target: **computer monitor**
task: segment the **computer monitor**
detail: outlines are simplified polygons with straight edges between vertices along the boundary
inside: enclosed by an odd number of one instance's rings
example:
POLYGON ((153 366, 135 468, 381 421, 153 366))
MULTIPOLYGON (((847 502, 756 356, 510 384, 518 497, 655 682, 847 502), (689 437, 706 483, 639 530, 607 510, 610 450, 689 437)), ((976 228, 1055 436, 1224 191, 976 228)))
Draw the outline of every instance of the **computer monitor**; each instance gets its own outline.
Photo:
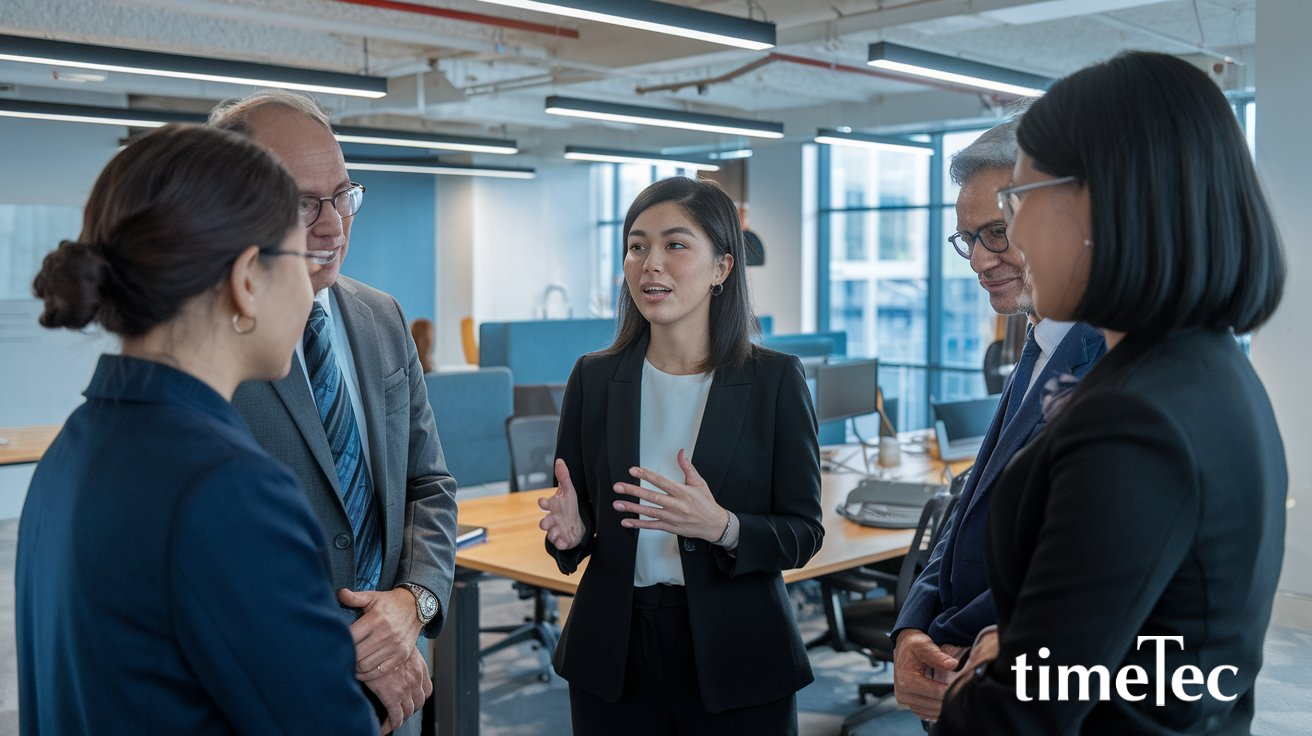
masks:
POLYGON ((877 411, 878 374, 876 358, 862 359, 842 359, 816 366, 816 413, 818 422, 823 423, 872 414, 877 411))

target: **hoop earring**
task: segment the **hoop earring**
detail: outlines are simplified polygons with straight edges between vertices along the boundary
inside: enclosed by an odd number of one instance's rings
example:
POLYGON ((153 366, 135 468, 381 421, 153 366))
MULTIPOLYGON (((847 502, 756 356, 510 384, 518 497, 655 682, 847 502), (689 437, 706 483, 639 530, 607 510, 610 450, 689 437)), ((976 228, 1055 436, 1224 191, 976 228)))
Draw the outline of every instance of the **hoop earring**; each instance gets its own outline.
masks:
POLYGON ((234 312, 231 322, 233 331, 239 335, 246 335, 251 333, 257 328, 257 318, 253 316, 251 317, 252 323, 249 329, 242 330, 239 325, 240 315, 234 312))
POLYGON ((718 296, 722 294, 724 289, 723 283, 716 283, 710 288, 710 292, 711 296, 718 296))

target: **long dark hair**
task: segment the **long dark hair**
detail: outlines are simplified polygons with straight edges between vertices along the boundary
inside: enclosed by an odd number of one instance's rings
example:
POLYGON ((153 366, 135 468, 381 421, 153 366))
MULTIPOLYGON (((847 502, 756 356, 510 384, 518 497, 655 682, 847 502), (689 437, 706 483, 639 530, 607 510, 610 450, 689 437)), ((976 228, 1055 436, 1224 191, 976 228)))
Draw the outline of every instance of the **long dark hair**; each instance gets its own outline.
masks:
POLYGON ((1019 145, 1040 171, 1055 176, 1077 176, 1088 188, 1092 214, 1092 255, 1088 285, 1073 318, 1117 331, 1159 334, 1192 327, 1247 332, 1265 323, 1280 302, 1286 270, 1277 230, 1258 181, 1246 142, 1228 102, 1207 75, 1182 59, 1158 53, 1129 52, 1061 79, 1023 115, 1017 132, 1019 145))
MULTIPOLYGON (((723 283, 723 291, 712 298, 710 310, 710 329, 711 349, 707 358, 699 368, 700 372, 707 373, 722 367, 740 368, 754 353, 752 339, 760 328, 752 312, 745 274, 746 261, 743 231, 734 202, 716 182, 673 176, 651 184, 636 197, 627 212, 623 227, 623 237, 625 243, 636 219, 649 208, 666 202, 678 205, 709 237, 717 260, 729 255, 733 256, 733 267, 723 283)), ((601 355, 619 355, 649 332, 650 324, 640 311, 625 283, 617 297, 617 336, 611 345, 601 355)))
POLYGON ((80 329, 94 320, 108 331, 124 337, 138 337, 174 317, 191 298, 218 285, 227 276, 236 257, 248 246, 277 247, 297 223, 299 190, 290 174, 272 155, 247 138, 231 132, 187 124, 173 124, 148 133, 116 155, 98 177, 85 208, 82 232, 77 241, 64 241, 46 257, 33 285, 34 294, 46 303, 39 321, 44 327, 80 329))

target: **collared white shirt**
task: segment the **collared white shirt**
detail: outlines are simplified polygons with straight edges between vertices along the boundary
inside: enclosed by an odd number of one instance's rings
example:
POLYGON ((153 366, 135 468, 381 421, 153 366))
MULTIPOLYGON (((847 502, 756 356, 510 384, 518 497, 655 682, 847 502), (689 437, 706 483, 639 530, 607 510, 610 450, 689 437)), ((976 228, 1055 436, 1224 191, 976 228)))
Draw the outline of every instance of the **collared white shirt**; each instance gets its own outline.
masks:
POLYGON ((1025 397, 1033 387, 1055 351, 1064 339, 1075 322, 1065 322, 1048 319, 1043 319, 1034 327, 1033 334, 1040 351, 1026 389, 1025 397))
MULTIPOLYGON (((677 461, 677 452, 683 448, 691 463, 712 381, 713 374, 674 375, 661 372, 644 359, 641 385, 639 466, 682 484, 685 476, 677 461)), ((684 579, 677 535, 660 530, 639 529, 634 572, 634 586, 641 587, 660 584, 683 585, 684 579)), ((665 493, 644 480, 640 486, 659 493, 665 493)), ((643 500, 642 505, 652 506, 656 505, 643 500)))
MULTIPOLYGON (((359 387, 359 381, 350 345, 341 316, 340 307, 336 298, 329 287, 315 294, 315 300, 323 306, 329 318, 333 353, 343 378, 355 417, 362 446, 363 457, 367 468, 369 468, 370 449, 366 415, 363 410, 359 387)), ((302 368, 313 399, 314 391, 309 378, 304 355, 303 340, 297 342, 295 349, 296 355, 302 368)))

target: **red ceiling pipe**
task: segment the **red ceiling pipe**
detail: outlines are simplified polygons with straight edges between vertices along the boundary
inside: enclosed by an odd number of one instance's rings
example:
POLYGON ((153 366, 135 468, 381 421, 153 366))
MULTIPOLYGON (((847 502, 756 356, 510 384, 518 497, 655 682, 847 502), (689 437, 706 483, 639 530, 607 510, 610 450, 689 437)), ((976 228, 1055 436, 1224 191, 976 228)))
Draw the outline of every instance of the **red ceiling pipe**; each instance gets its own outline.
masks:
POLYGON ((580 36, 577 30, 476 13, 447 9, 395 0, 334 0, 341 3, 419 14, 473 23, 575 39, 580 36))

